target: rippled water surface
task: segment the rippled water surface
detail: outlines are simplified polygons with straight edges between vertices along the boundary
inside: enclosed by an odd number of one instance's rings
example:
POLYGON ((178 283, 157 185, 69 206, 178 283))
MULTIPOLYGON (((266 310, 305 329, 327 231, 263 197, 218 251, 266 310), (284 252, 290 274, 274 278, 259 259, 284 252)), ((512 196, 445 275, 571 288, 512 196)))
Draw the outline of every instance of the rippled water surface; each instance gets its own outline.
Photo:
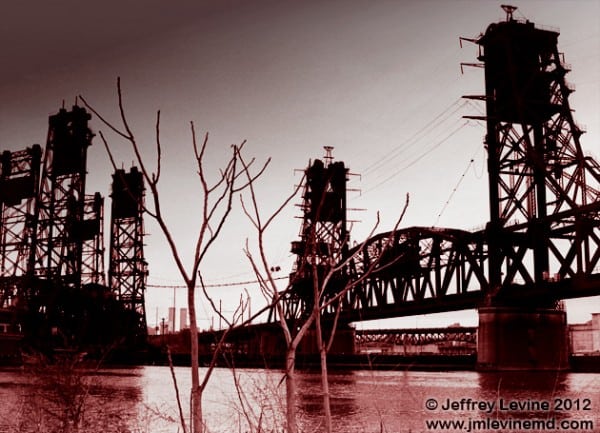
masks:
MULTIPOLYGON (((576 374, 444 372, 390 371, 353 371, 330 374, 330 381, 335 432, 375 432, 486 431, 527 431, 523 429, 494 428, 493 421, 537 419, 551 427, 551 422, 568 422, 564 426, 578 427, 567 430, 559 428, 547 431, 600 432, 600 374, 576 374), (461 427, 430 424, 444 421, 466 423, 461 427), (489 423, 477 426, 471 423, 475 420, 489 423)), ((83 432, 177 432, 179 415, 171 373, 167 367, 139 367, 130 369, 110 369, 84 373, 43 373, 14 369, 0 370, 0 433, 21 431, 42 432, 65 431, 64 420, 70 417, 83 420, 83 432)), ((284 389, 282 371, 248 370, 232 370, 216 369, 203 396, 204 415, 210 432, 237 432, 256 431, 259 425, 267 431, 283 431, 284 389)), ((319 374, 302 372, 298 376, 300 427, 305 432, 322 431, 321 383, 319 374)), ((189 414, 189 368, 175 368, 177 381, 183 402, 184 417, 189 414)))

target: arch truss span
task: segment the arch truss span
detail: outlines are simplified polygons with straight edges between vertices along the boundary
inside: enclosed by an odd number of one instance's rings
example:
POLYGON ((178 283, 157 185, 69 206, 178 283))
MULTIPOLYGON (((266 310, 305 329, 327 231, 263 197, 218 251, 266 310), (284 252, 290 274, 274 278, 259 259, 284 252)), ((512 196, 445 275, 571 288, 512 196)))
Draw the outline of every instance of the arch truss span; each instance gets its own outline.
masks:
POLYGON ((476 307, 490 290, 485 272, 488 253, 483 232, 471 233, 464 230, 429 227, 412 227, 396 231, 378 234, 349 252, 350 259, 342 273, 342 278, 349 282, 338 303, 333 303, 326 313, 333 314, 339 308, 340 318, 345 321, 358 321, 457 310, 476 307))

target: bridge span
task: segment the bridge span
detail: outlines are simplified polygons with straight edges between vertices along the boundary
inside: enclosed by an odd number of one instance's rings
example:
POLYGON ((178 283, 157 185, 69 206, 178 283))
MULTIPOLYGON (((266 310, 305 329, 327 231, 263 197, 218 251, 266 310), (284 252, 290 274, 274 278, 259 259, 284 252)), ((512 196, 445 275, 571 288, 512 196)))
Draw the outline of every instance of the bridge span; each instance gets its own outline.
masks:
POLYGON ((477 45, 479 66, 484 70, 485 94, 464 96, 485 103, 486 115, 466 117, 485 122, 487 131, 483 145, 487 152, 490 219, 483 230, 474 232, 440 227, 410 227, 376 235, 350 249, 346 213, 346 186, 348 171, 343 162, 334 162, 330 147, 324 161, 316 160, 306 170, 302 208, 303 216, 300 239, 292 243, 292 251, 298 257, 285 295, 285 317, 292 322, 306 320, 316 302, 322 307, 323 316, 341 323, 467 309, 479 309, 478 365, 482 369, 560 369, 568 367, 566 315, 558 306, 559 300, 600 295, 600 164, 582 152, 580 139, 584 131, 575 123, 569 101, 571 89, 564 78, 570 70, 558 50, 558 31, 538 28, 530 21, 520 21, 513 18, 514 7, 504 6, 507 20, 490 24, 484 34, 474 39, 465 39, 477 45))

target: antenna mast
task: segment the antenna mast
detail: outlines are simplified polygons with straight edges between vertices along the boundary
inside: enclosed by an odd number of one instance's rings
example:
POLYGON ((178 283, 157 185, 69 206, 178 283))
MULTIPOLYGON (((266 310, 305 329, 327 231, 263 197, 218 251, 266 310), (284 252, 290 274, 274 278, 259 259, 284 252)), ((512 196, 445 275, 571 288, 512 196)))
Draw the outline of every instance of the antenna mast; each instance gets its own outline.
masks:
POLYGON ((517 8, 516 6, 508 5, 501 5, 501 7, 506 13, 506 21, 512 21, 513 19, 513 12, 517 10, 517 8))

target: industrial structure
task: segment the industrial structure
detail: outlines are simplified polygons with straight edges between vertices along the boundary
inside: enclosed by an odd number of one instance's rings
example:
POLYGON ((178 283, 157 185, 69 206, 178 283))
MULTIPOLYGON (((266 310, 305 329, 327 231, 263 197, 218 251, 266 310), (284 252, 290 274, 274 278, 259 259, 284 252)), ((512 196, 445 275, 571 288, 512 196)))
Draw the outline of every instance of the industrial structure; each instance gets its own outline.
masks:
MULTIPOLYGON (((532 22, 515 20, 513 6, 503 6, 507 20, 489 25, 484 34, 469 40, 478 48, 478 66, 484 70, 485 94, 464 97, 485 103, 486 115, 467 117, 485 122, 490 218, 484 230, 472 231, 438 227, 408 227, 376 235, 357 245, 350 246, 346 197, 349 172, 343 161, 334 161, 329 146, 324 159, 311 162, 305 172, 299 240, 291 243, 296 259, 288 290, 282 293, 283 311, 293 330, 312 312, 316 302, 326 306, 322 312, 326 331, 337 327, 343 330, 332 348, 339 353, 354 353, 356 342, 384 341, 405 347, 420 331, 352 332, 351 322, 476 308, 480 311, 477 335, 472 328, 430 330, 426 338, 452 346, 471 349, 477 339, 477 365, 482 369, 552 370, 568 368, 568 333, 562 299, 600 295, 600 164, 584 154, 579 141, 584 131, 575 123, 568 98, 573 91, 565 79, 569 69, 558 50, 558 31, 537 28, 532 22)), ((19 152, 3 152, 0 169, 0 305, 16 312, 35 312, 35 319, 15 319, 14 325, 34 334, 39 324, 62 326, 62 334, 72 333, 93 310, 82 293, 116 301, 109 308, 136 339, 146 336, 145 294, 147 270, 143 249, 144 180, 138 169, 118 170, 113 174, 108 284, 104 287, 103 199, 99 194, 85 195, 86 157, 93 135, 88 126, 90 115, 81 107, 51 115, 45 158, 38 145, 19 152)), ((271 323, 241 328, 230 334, 235 352, 267 358, 281 354, 282 336, 272 310, 271 323)), ((215 345, 212 336, 200 336, 201 349, 209 353, 215 345)), ((310 352, 316 346, 306 340, 298 349, 310 352)))
POLYGON ((36 208, 40 178, 40 168, 42 152, 40 146, 36 145, 23 151, 12 152, 6 151, 2 153, 2 162, 0 166, 0 282, 0 307, 7 305, 14 305, 17 301, 19 295, 23 295, 24 282, 33 268, 35 228, 36 208))
POLYGON ((43 280, 78 289, 81 287, 83 242, 100 235, 98 221, 92 220, 84 221, 85 187, 87 168, 87 149, 91 144, 93 135, 88 126, 90 116, 83 108, 75 106, 70 112, 63 109, 49 118, 49 130, 43 165, 40 193, 37 200, 35 219, 36 231, 32 249, 35 253, 33 274, 43 280))
POLYGON ((477 327, 461 327, 456 325, 444 328, 385 329, 375 330, 356 330, 356 349, 358 353, 399 353, 403 355, 424 354, 437 354, 454 355, 476 354, 477 327))
POLYGON ((572 90, 564 79, 569 70, 558 50, 558 32, 536 28, 533 23, 514 20, 512 6, 504 6, 507 21, 491 24, 483 35, 471 41, 479 47, 478 64, 485 72, 485 94, 465 97, 484 101, 487 115, 468 117, 486 122, 487 132, 484 144, 488 154, 489 202, 491 219, 484 230, 474 232, 436 227, 411 227, 376 235, 357 247, 342 252, 336 241, 348 242, 345 224, 345 173, 319 161, 307 169, 301 240, 292 244, 292 251, 298 255, 296 272, 292 273, 287 301, 290 320, 301 320, 304 308, 313 306, 313 284, 322 285, 321 263, 345 263, 325 290, 325 296, 340 296, 340 302, 329 304, 324 316, 337 317, 340 323, 475 308, 479 309, 478 364, 481 369, 560 369, 568 367, 566 315, 559 301, 563 299, 600 295, 600 164, 584 154, 580 145, 582 129, 575 123, 569 101, 572 90), (326 222, 333 222, 325 232, 318 227, 326 222), (341 252, 341 260, 331 252, 341 252))
POLYGON ((145 297, 146 281, 148 273, 143 247, 144 227, 143 222, 144 200, 144 183, 142 174, 134 166, 128 174, 123 170, 118 170, 113 174, 112 193, 110 265, 109 266, 109 288, 116 294, 123 307, 137 313, 138 321, 136 325, 138 335, 145 335, 147 328, 145 309, 145 297))
MULTIPOLYGON (((104 250, 104 200, 100 193, 86 194, 87 150, 92 143, 93 134, 87 124, 91 117, 84 108, 75 105, 70 112, 63 108, 50 117, 47 143, 42 161, 42 149, 37 144, 22 151, 3 153, 0 175, 0 308, 11 313, 10 331, 22 334, 29 345, 59 346, 106 343, 105 338, 129 336, 142 337, 146 336, 144 298, 146 267, 141 247, 143 200, 143 181, 136 176, 135 187, 125 188, 133 195, 123 198, 123 187, 117 186, 112 209, 113 237, 111 241, 111 288, 105 287, 104 250), (142 269, 141 278, 135 273, 134 282, 120 266, 119 258, 127 255, 134 250, 133 268, 142 269), (127 227, 126 218, 134 219, 135 245, 118 233, 121 227, 127 227), (103 333, 100 328, 109 318, 114 322, 103 333), (133 316, 137 326, 130 326, 133 316)), ((121 179, 121 173, 117 172, 115 179, 121 179)))
POLYGON ((284 300, 284 314, 290 319, 308 315, 313 309, 314 297, 319 295, 321 282, 337 263, 341 262, 348 254, 349 235, 347 225, 346 188, 348 171, 343 162, 339 161, 333 162, 332 147, 327 146, 324 161, 317 159, 305 170, 305 181, 302 198, 302 225, 300 231, 300 240, 292 242, 292 253, 297 254, 294 269, 290 277, 292 288, 284 300), (317 279, 312 279, 316 273, 317 279))
POLYGON ((569 334, 572 350, 573 353, 579 355, 600 355, 600 313, 593 313, 591 319, 587 323, 569 325, 569 334))

